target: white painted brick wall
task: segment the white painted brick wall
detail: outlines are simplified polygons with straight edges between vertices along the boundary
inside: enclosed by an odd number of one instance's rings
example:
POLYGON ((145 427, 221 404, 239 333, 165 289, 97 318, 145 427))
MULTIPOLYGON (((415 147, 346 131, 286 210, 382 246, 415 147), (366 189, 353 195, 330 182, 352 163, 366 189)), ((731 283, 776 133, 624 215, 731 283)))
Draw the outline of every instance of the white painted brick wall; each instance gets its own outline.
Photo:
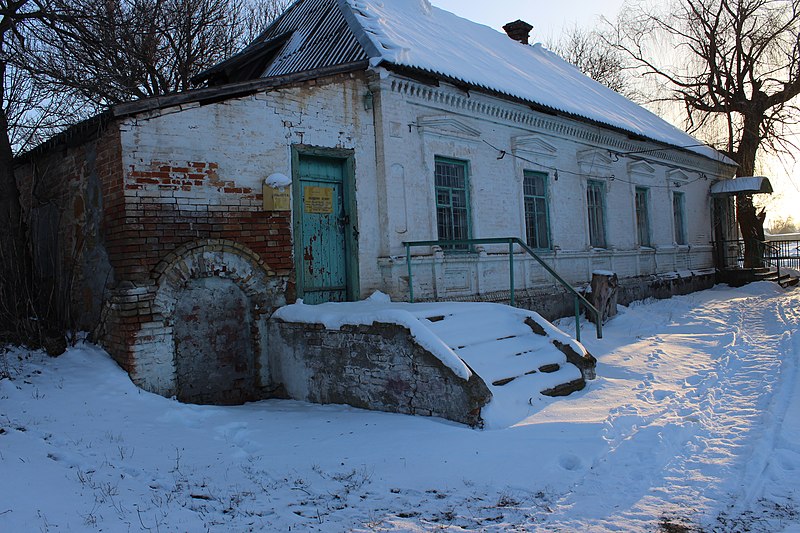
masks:
MULTIPOLYGON (((437 239, 434 192, 434 158, 440 156, 469 161, 473 238, 525 236, 522 182, 524 169, 549 173, 551 240, 559 251, 553 261, 572 283, 589 282, 592 270, 612 267, 622 276, 636 276, 687 268, 698 269, 712 267, 710 241, 711 226, 708 189, 713 178, 729 177, 732 170, 692 155, 681 155, 676 162, 658 152, 635 154, 634 158, 623 155, 595 164, 578 164, 580 153, 591 149, 608 158, 609 151, 628 152, 661 147, 629 140, 626 136, 596 127, 534 112, 524 106, 475 93, 468 94, 449 86, 427 87, 411 82, 412 90, 392 90, 392 86, 406 82, 392 75, 380 81, 380 100, 386 154, 385 169, 402 165, 402 173, 386 170, 386 195, 381 207, 384 231, 380 248, 388 256, 404 256, 403 241, 437 239), (610 252, 593 252, 589 249, 586 203, 586 173, 606 184, 607 239, 610 252), (640 262, 636 231, 634 192, 636 185, 649 188, 651 244, 659 250, 657 261, 652 261, 653 251, 647 251, 640 262), (685 192, 689 247, 675 247, 672 208, 672 190, 685 192), (555 147, 555 153, 518 153, 530 162, 512 157, 513 140, 530 135, 555 147), (475 137, 453 133, 458 127, 442 125, 439 130, 422 126, 429 117, 446 118, 478 133, 475 137), (693 181, 676 190, 667 172, 680 168, 693 181), (536 117, 540 123, 551 122, 552 126, 508 120, 502 111, 536 117), (647 158, 651 171, 638 161, 647 158), (486 144, 508 152, 504 155, 486 144), (558 181, 552 168, 559 169, 558 181), (400 173, 404 179, 390 179, 400 173)), ((507 259, 494 268, 474 270, 472 287, 479 286, 482 293, 508 289, 507 259)), ((547 278, 534 263, 517 280, 517 287, 533 285, 547 278)), ((385 280, 407 275, 404 261, 382 262, 385 280)), ((417 280, 424 289, 433 287, 430 267, 420 267, 417 280)), ((402 297, 407 293, 402 283, 386 283, 386 289, 399 291, 393 296, 402 297)), ((486 248, 501 253, 506 245, 486 248)))
MULTIPOLYGON (((234 182, 237 186, 260 190, 262 181, 272 173, 279 172, 291 176, 291 145, 300 143, 322 147, 354 149, 356 156, 356 201, 359 211, 359 230, 360 274, 362 287, 370 292, 380 285, 376 263, 378 240, 375 226, 377 199, 376 195, 374 133, 372 121, 372 111, 364 110, 363 97, 367 91, 365 83, 358 79, 349 79, 345 83, 307 87, 287 88, 189 109, 176 113, 165 112, 147 120, 141 118, 129 119, 122 127, 123 168, 147 166, 151 161, 213 161, 219 164, 217 172, 220 180, 234 182)), ((209 187, 205 192, 210 211, 224 211, 232 198, 209 187)), ((174 191, 171 195, 185 208, 193 203, 198 194, 196 187, 190 192, 174 191), (183 198, 190 198, 184 205, 183 198)), ((132 196, 149 196, 151 191, 125 191, 132 196)))
MULTIPOLYGON (((698 157, 684 156, 680 162, 668 161, 657 152, 636 155, 648 161, 654 171, 630 173, 630 165, 636 161, 627 156, 590 170, 606 183, 610 259, 588 250, 585 181, 577 156, 586 150, 625 152, 655 147, 600 128, 535 112, 525 106, 447 87, 426 87, 413 83, 404 92, 391 90, 400 79, 390 74, 368 84, 357 77, 341 83, 282 89, 143 119, 128 119, 122 129, 124 169, 159 161, 217 161, 219 179, 257 190, 266 176, 277 171, 291 176, 291 144, 354 149, 359 227, 359 266, 362 297, 379 288, 396 296, 405 295, 405 263, 401 260, 387 263, 387 258, 406 254, 402 242, 437 238, 433 175, 435 155, 469 161, 473 237, 525 236, 521 178, 525 169, 549 173, 551 237, 557 251, 554 262, 574 284, 587 281, 596 265, 615 263, 614 253, 627 253, 618 268, 623 276, 675 270, 675 254, 692 255, 678 264, 711 265, 709 189, 710 180, 728 171, 698 157), (704 174, 709 177, 678 189, 685 193, 690 248, 675 249, 669 171, 679 166, 692 180, 704 174), (635 183, 650 188, 650 222, 653 245, 659 250, 656 262, 652 252, 639 262, 636 240, 633 194, 635 183), (519 155, 539 165, 513 158, 511 149, 516 139, 527 136, 542 140, 555 148, 553 153, 519 151, 519 155), (364 109, 364 96, 369 89, 375 94, 373 111, 364 109), (445 118, 452 122, 437 126, 420 126, 432 117, 445 118), (487 142, 507 152, 502 158, 487 142), (558 181, 553 170, 541 166, 559 168, 558 181), (376 141, 375 128, 382 133, 376 141)), ((487 291, 507 289, 507 278, 474 271, 471 286, 487 291)), ((546 278, 537 265, 528 265, 517 284, 536 285, 546 278)), ((217 194, 208 190, 209 210, 225 210, 217 194)), ((182 202, 183 195, 176 190, 169 202, 182 202)), ((487 247, 487 252, 503 251, 505 246, 487 247)))

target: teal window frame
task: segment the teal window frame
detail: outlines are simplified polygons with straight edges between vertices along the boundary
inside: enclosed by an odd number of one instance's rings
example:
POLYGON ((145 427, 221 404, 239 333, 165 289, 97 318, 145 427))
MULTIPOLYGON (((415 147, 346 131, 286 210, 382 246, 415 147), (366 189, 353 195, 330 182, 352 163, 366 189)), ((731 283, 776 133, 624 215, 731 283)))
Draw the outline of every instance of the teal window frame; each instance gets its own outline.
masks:
POLYGON ((526 242, 531 248, 541 250, 551 250, 552 246, 549 209, 548 173, 525 170, 523 174, 523 190, 526 242))
POLYGON ((687 233, 685 207, 685 196, 683 192, 674 191, 672 199, 673 207, 673 215, 675 236, 674 234, 676 244, 681 245, 687 245, 687 233))
MULTIPOLYGON (((437 234, 438 240, 464 240, 472 238, 471 211, 469 172, 469 161, 436 156, 434 172, 435 200, 437 220, 437 234)), ((471 249, 469 245, 449 245, 442 248, 449 251, 460 251, 465 252, 471 249)))
POLYGON ((649 200, 649 189, 644 187, 637 187, 635 189, 635 208, 637 231, 637 238, 639 246, 650 247, 652 243, 650 229, 649 200))
POLYGON ((587 180, 587 212, 589 228, 589 243, 591 247, 598 248, 607 248, 606 217, 606 190, 605 183, 597 180, 587 180))

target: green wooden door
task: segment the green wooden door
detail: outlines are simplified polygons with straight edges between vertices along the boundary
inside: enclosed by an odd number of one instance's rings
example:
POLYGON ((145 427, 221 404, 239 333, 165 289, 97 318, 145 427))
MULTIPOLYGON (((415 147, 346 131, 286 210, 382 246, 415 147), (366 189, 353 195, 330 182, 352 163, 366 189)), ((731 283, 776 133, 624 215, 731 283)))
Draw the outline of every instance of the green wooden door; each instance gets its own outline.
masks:
POLYGON ((305 303, 313 304, 334 301, 344 301, 348 300, 347 243, 345 232, 350 225, 349 216, 345 209, 344 194, 345 162, 340 159, 300 155, 299 161, 300 189, 300 229, 301 255, 298 264, 302 295, 305 303))

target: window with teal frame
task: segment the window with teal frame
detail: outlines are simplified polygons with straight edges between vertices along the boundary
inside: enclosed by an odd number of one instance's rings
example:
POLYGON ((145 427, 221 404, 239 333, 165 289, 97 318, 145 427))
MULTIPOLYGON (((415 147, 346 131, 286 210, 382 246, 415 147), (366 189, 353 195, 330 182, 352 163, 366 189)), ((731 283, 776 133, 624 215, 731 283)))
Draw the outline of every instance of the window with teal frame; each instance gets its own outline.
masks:
MULTIPOLYGON (((468 171, 468 162, 459 160, 435 157, 435 186, 438 240, 461 240, 471 238, 468 171)), ((466 251, 470 249, 467 244, 442 247, 448 250, 466 251)))
POLYGON ((527 245, 534 249, 551 250, 547 181, 548 177, 546 173, 530 171, 524 171, 523 182, 523 189, 527 245))
POLYGON ((605 184, 599 181, 587 180, 587 200, 589 231, 589 241, 591 246, 597 248, 607 248, 606 238, 605 189, 605 184))
POLYGON ((673 210, 675 234, 675 242, 679 245, 684 245, 687 243, 687 239, 685 217, 685 210, 684 193, 680 192, 673 192, 673 210))
POLYGON ((651 247, 650 232, 650 221, 648 204, 649 190, 643 187, 635 187, 635 205, 638 245, 646 247, 651 247))

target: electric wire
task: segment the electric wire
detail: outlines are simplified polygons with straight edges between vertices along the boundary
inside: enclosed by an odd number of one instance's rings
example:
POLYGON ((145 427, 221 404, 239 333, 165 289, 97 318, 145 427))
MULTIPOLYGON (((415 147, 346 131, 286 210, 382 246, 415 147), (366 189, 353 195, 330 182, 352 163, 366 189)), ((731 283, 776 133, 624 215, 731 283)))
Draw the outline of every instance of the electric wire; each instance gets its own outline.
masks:
MULTIPOLYGON (((590 179, 602 179, 612 181, 619 181, 625 183, 636 185, 646 185, 641 183, 632 181, 618 177, 613 174, 605 175, 576 172, 564 169, 553 167, 536 162, 497 147, 492 144, 485 139, 481 139, 483 143, 500 153, 497 159, 501 159, 508 155, 514 158, 554 172, 554 178, 557 182, 560 173, 573 175, 590 179)), ((646 184, 649 188, 663 188, 667 189, 678 188, 702 180, 708 180, 708 177, 702 173, 700 177, 684 182, 678 182, 674 185, 646 184)), ((645 151, 638 151, 636 152, 611 152, 620 155, 625 155, 629 153, 640 153, 645 151)), ((691 145, 686 147, 697 146, 707 146, 703 144, 691 145)), ((666 148, 657 150, 666 150, 666 148)))

